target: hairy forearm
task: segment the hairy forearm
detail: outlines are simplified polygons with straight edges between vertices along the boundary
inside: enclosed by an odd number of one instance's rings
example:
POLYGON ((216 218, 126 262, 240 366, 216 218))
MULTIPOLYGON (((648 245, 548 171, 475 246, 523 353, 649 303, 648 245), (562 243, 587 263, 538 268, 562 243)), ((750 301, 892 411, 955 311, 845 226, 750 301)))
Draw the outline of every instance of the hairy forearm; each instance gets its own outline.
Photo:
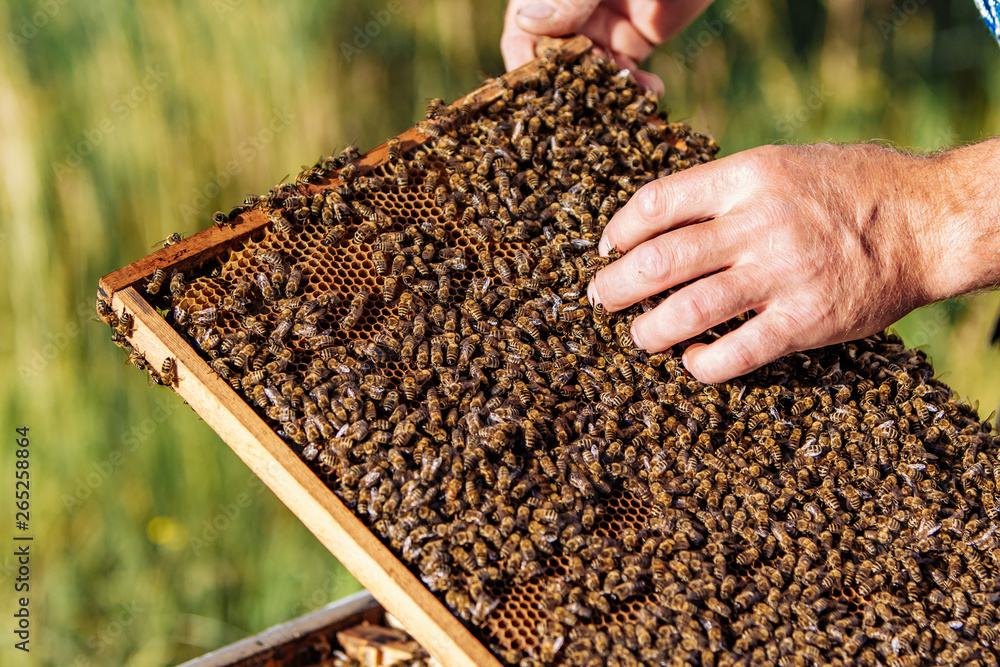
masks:
POLYGON ((938 300, 1000 285, 1000 197, 997 193, 997 183, 1000 178, 1000 139, 992 139, 973 145, 948 151, 931 157, 920 159, 910 175, 914 183, 923 193, 921 200, 917 202, 911 217, 924 259, 926 289, 931 301, 938 300))

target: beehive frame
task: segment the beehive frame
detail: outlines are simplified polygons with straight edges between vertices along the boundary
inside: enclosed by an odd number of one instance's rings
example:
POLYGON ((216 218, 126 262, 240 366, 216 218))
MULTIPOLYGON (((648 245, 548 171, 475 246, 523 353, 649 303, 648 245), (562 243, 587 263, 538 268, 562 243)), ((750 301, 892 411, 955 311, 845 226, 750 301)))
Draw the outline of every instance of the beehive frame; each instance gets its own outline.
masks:
MULTIPOLYGON (((132 314, 133 324, 127 342, 154 368, 159 368, 167 357, 175 359, 175 390, 356 578, 389 611, 428 652, 442 664, 488 666, 500 664, 492 654, 396 556, 341 501, 242 398, 227 384, 169 323, 165 321, 136 288, 148 281, 156 269, 185 271, 213 259, 271 224, 260 209, 251 209, 234 218, 232 225, 211 227, 101 278, 97 300, 110 306, 117 315, 132 314)), ((465 105, 473 114, 501 97, 506 86, 531 78, 540 65, 538 60, 506 75, 506 83, 493 80, 455 102, 454 107, 465 105)), ((594 45, 584 36, 550 43, 545 46, 557 46, 563 62, 574 62, 590 51, 594 45)), ((387 160, 386 143, 361 156, 357 165, 366 172, 387 160)), ((401 150, 410 151, 430 138, 414 127, 398 136, 401 150)), ((334 178, 303 185, 302 192, 312 194, 337 182, 334 178)))
POLYGON ((882 658, 964 665, 977 655, 996 665, 999 580, 984 563, 1000 564, 995 520, 1000 510, 994 479, 1000 440, 938 380, 923 355, 884 334, 806 354, 792 354, 742 380, 713 388, 686 377, 675 352, 652 355, 633 349, 629 320, 656 304, 654 299, 611 317, 588 305, 582 288, 606 260, 595 255, 596 232, 641 183, 712 159, 714 141, 651 113, 657 105, 608 60, 586 56, 590 43, 577 40, 459 100, 441 124, 439 101, 428 106, 428 121, 356 162, 357 151, 346 151, 216 221, 240 225, 165 252, 167 263, 143 262, 107 279, 99 310, 134 363, 167 385, 195 375, 192 404, 333 552, 447 664, 497 664, 483 650, 510 664, 682 661, 798 664, 831 649, 836 664, 878 664, 882 658), (170 270, 170 297, 139 298, 136 288, 155 294, 170 270), (185 337, 211 358, 210 372, 176 336, 185 337), (480 385, 510 357, 488 400, 480 385), (397 296, 397 275, 408 290, 438 296, 432 308, 415 292, 397 296), (341 164, 344 181, 313 182, 341 164), (450 617, 409 571, 443 597, 450 617), (471 380, 459 384, 452 369, 467 365, 471 380), (216 371, 249 402, 234 401, 216 371), (290 453, 319 462, 306 472, 290 453), (408 441, 426 420, 422 439, 409 451, 408 441), (254 222, 247 210, 267 210, 268 220, 254 222), (565 411, 547 427, 547 408, 565 411), (364 306, 371 293, 381 294, 381 305, 364 306), (481 645, 455 624, 463 618, 481 645), (439 373, 437 391, 420 387, 439 373), (261 292, 248 300, 251 275, 261 292), (578 363, 583 381, 568 387, 578 363), (390 385, 399 378, 405 403, 390 385))

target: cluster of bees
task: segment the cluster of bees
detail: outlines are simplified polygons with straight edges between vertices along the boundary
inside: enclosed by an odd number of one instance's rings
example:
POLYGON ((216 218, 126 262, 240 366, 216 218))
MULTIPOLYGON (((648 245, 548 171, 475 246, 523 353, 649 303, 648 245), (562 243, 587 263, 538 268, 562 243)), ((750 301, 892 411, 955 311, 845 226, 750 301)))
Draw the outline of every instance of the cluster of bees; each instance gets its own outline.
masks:
POLYGON ((131 313, 123 312, 119 317, 107 301, 98 299, 96 305, 99 316, 103 322, 112 328, 112 341, 128 353, 128 361, 138 369, 147 372, 150 383, 169 386, 174 384, 176 380, 175 359, 171 357, 165 358, 159 370, 150 365, 142 354, 133 347, 129 339, 134 327, 134 318, 131 313))
MULTIPOLYGON (((587 303, 585 287, 605 261, 595 251, 604 225, 641 184, 713 158, 715 142, 656 114, 657 101, 604 59, 566 65, 551 53, 525 82, 499 81, 503 95, 483 109, 432 102, 420 127, 429 140, 406 151, 393 139, 378 169, 360 168, 352 148, 215 221, 222 223, 249 207, 261 210, 272 220, 264 238, 190 277, 157 275, 147 286, 175 326, 329 484, 334 491, 506 665, 792 665, 822 663, 847 665, 996 664, 1000 555, 997 441, 971 408, 954 400, 925 359, 889 334, 790 356, 729 384, 703 385, 684 372, 678 349, 652 354, 636 349, 629 334, 631 318, 657 304, 655 298, 613 315, 587 303), (362 269, 336 286, 319 279, 320 267, 346 257, 362 269), (402 202, 392 215, 382 201, 402 202)), ((702 336, 714 339, 735 321, 702 336)))

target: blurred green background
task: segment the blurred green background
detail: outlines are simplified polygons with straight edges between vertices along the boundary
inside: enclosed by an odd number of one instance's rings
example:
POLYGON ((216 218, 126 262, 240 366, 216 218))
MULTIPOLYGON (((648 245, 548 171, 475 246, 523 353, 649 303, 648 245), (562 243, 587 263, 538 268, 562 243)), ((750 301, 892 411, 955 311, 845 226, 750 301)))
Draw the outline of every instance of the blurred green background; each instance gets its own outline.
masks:
MULTIPOLYGON (((2 266, 0 363, 4 445, 0 542, 0 664, 173 665, 358 590, 358 585, 197 416, 170 391, 149 387, 144 376, 125 364, 106 327, 91 320, 98 277, 139 259, 170 232, 192 233, 208 225, 210 216, 351 142, 368 149, 413 124, 429 97, 455 98, 503 69, 498 49, 502 1, 438 0, 389 2, 247 3, 237 0, 147 2, 55 0, 13 1, 0 8, 0 262, 2 266), (32 652, 27 656, 13 649, 13 437, 17 425, 29 425, 32 439, 32 652)), ((1000 51, 978 19, 972 0, 780 1, 721 0, 652 58, 648 67, 663 77, 671 115, 717 137, 724 155, 768 142, 879 141, 920 150, 977 141, 1000 125, 1000 51)), ((924 347, 955 392, 981 404, 984 418, 1000 401, 996 372, 1000 355, 986 344, 999 299, 994 293, 925 308, 896 326, 909 344, 924 347)))

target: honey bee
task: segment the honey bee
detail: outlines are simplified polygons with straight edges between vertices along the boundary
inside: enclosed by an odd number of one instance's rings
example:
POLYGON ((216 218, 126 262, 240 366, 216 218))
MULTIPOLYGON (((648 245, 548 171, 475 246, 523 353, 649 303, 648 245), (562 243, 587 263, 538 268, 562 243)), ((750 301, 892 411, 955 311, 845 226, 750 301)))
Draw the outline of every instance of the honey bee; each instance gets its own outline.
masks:
POLYGON ((354 328, 363 313, 365 305, 370 296, 370 292, 363 287, 353 298, 348 312, 340 323, 342 331, 349 331, 354 328))
POLYGON ((218 346, 221 341, 221 335, 216 331, 210 328, 203 330, 205 331, 196 337, 196 341, 202 350, 209 351, 218 346))
POLYGON ((158 241, 154 246, 159 245, 163 248, 169 247, 178 243, 182 240, 182 235, 176 232, 169 235, 164 239, 162 241, 158 241))
POLYGON ((365 222, 359 225, 352 239, 353 243, 357 245, 368 243, 373 236, 377 233, 377 228, 375 224, 371 222, 365 222))
POLYGON ((171 275, 170 288, 170 292, 175 298, 179 298, 183 295, 185 284, 184 273, 176 271, 171 275))
POLYGON ((283 260, 279 254, 275 252, 259 250, 259 249, 254 252, 254 257, 260 261, 268 265, 273 271, 283 266, 283 260))
POLYGON ((323 237, 323 245, 328 246, 336 245, 342 241, 347 235, 347 228, 343 225, 334 225, 327 230, 323 237))
POLYGON ((443 274, 439 276, 437 283, 437 297, 440 302, 445 303, 450 300, 450 280, 447 274, 443 274))
POLYGON ((347 228, 343 225, 335 225, 327 230, 323 237, 323 245, 329 246, 336 245, 342 241, 347 235, 347 228))
POLYGON ((96 308, 99 316, 103 322, 113 328, 117 328, 118 322, 118 318, 113 309, 107 301, 104 301, 99 298, 96 303, 96 308))
POLYGON ((292 225, 286 217, 283 211, 279 210, 273 210, 268 213, 268 218, 272 225, 272 227, 277 234, 282 236, 286 236, 292 233, 293 229, 292 225))
POLYGON ((117 334, 122 337, 127 337, 131 335, 134 325, 134 319, 132 315, 123 311, 122 315, 118 317, 114 327, 117 334))
POLYGON ((386 258, 385 253, 379 250, 375 250, 372 255, 372 260, 377 274, 381 276, 385 276, 388 274, 389 270, 388 262, 386 258))
MULTIPOLYGON (((398 317, 403 321, 409 321, 413 305, 413 296, 409 291, 404 291, 399 297, 397 308, 398 317)), ((392 287, 395 288, 394 282, 392 287)))
POLYGON ((230 370, 226 360, 221 358, 214 359, 210 362, 210 366, 218 375, 224 379, 229 379, 230 375, 230 370))
POLYGON ((387 157, 389 161, 394 162, 399 159, 400 151, 400 141, 397 136, 388 140, 386 144, 387 148, 387 157))
POLYGON ((165 273, 162 268, 156 268, 153 273, 146 287, 146 292, 151 295, 157 294, 161 288, 165 278, 165 273))
POLYGON ((310 215, 314 218, 319 218, 323 207, 324 207, 325 201, 323 194, 319 193, 314 194, 309 203, 310 215))
POLYGON ((429 194, 434 193, 437 188, 441 173, 436 170, 430 170, 425 173, 422 189, 424 193, 429 194))
POLYGON ((338 173, 338 177, 345 183, 351 183, 359 176, 360 168, 356 162, 349 162, 342 167, 338 173))
POLYGON ((424 313, 420 312, 413 317, 413 334, 420 338, 425 338, 428 334, 428 325, 424 313))
POLYGON ((255 276, 255 280, 265 301, 270 302, 276 300, 277 294, 270 281, 267 275, 263 273, 257 273, 255 276))
POLYGON ((412 287, 419 292, 422 292, 428 294, 432 294, 436 292, 438 288, 438 282, 430 279, 417 281, 412 287))
POLYGON ((212 217, 214 225, 221 227, 222 226, 231 226, 233 223, 233 219, 222 211, 216 211, 212 217))
MULTIPOLYGON (((383 280, 382 292, 383 302, 387 305, 391 304, 396 297, 396 294, 398 290, 397 280, 394 276, 388 275, 383 280)), ((403 294, 407 296, 412 301, 412 296, 408 292, 403 294)))
POLYGON ((338 223, 346 224, 350 217, 351 213, 351 209, 340 193, 335 190, 331 189, 326 191, 324 203, 326 208, 330 210, 338 223))
POLYGON ((252 344, 245 344, 237 354, 233 356, 230 363, 237 368, 243 368, 246 366, 247 362, 256 352, 256 346, 252 344))
POLYGON ((473 97, 468 95, 462 99, 459 109, 459 114, 461 118, 467 118, 471 115, 472 111, 473 97))
POLYGON ((289 275, 286 281, 284 290, 286 298, 291 298, 298 292, 302 277, 302 270, 297 265, 290 270, 289 275))
POLYGON ((517 140, 517 150, 518 156, 523 163, 531 160, 532 155, 534 148, 534 144, 531 138, 527 136, 523 136, 517 140))
POLYGON ((432 120, 441 116, 445 109, 447 109, 447 105, 443 101, 436 97, 427 102, 426 116, 427 120, 432 120))
POLYGON ((409 184, 409 171, 405 162, 401 162, 396 165, 394 173, 394 179, 397 186, 401 188, 406 188, 409 184))

